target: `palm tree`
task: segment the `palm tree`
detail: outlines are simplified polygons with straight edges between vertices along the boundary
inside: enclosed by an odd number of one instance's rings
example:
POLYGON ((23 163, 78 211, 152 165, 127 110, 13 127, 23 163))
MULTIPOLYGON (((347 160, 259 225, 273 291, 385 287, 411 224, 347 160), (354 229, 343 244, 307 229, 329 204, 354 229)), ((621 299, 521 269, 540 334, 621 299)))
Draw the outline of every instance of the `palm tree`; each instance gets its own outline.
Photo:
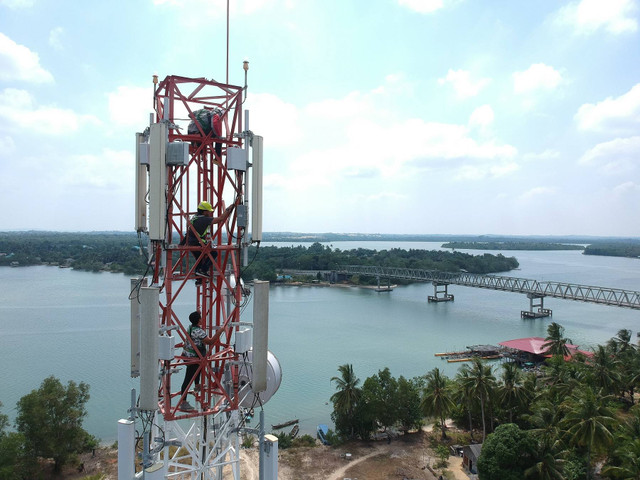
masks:
POLYGON ((621 478, 631 480, 640 480, 640 439, 637 438, 623 444, 616 451, 616 453, 621 460, 621 464, 617 466, 611 466, 607 465, 603 467, 602 474, 606 475, 610 475, 614 478, 621 478))
POLYGON ((471 389, 471 383, 469 379, 469 371, 461 368, 455 378, 454 397, 455 399, 465 404, 468 415, 469 427, 471 441, 473 442, 473 428, 472 419, 473 393, 471 389))
POLYGON ((526 397, 526 393, 525 388, 522 382, 522 376, 521 371, 513 361, 502 365, 503 371, 501 378, 503 384, 498 388, 499 394, 499 398, 502 404, 508 412, 509 416, 509 423, 513 423, 513 413, 519 409, 524 404, 526 397))
POLYGON ((351 416, 355 406, 361 394, 361 390, 358 386, 360 380, 354 375, 352 364, 345 364, 338 367, 341 377, 332 377, 331 382, 336 382, 336 393, 333 394, 330 399, 333 403, 336 410, 341 413, 351 416))
POLYGON ((622 329, 617 332, 616 336, 611 339, 607 342, 607 347, 611 350, 614 355, 624 352, 630 349, 634 349, 635 348, 633 344, 631 344, 631 338, 632 334, 631 330, 626 329, 622 329))
POLYGON ((465 384, 463 388, 468 388, 473 396, 478 399, 480 403, 483 428, 483 443, 486 437, 486 426, 485 409, 486 405, 494 391, 495 383, 495 379, 491 367, 477 357, 473 357, 471 366, 465 364, 460 370, 465 372, 462 380, 465 384))
POLYGON ((587 453, 587 479, 590 479, 591 467, 591 455, 612 443, 613 437, 611 429, 618 423, 611 409, 605 403, 610 400, 612 396, 602 397, 597 396, 593 390, 587 386, 577 391, 563 403, 562 407, 566 413, 559 425, 565 429, 566 437, 569 443, 585 448, 587 453))
POLYGON ((592 365, 590 371, 593 378, 593 383, 607 394, 614 394, 619 392, 620 388, 620 376, 617 370, 619 362, 611 355, 608 349, 601 345, 598 345, 594 352, 592 360, 592 365))
POLYGON ((563 357, 568 356, 570 352, 566 345, 568 343, 572 343, 571 340, 563 337, 564 332, 564 328, 555 322, 552 322, 547 328, 547 337, 545 338, 545 342, 542 346, 550 355, 559 355, 563 357))
POLYGON ((617 371, 619 372, 620 389, 623 397, 628 393, 631 404, 635 403, 634 396, 635 386, 638 382, 638 377, 640 361, 637 347, 631 343, 632 332, 626 329, 622 329, 617 332, 617 335, 607 342, 607 350, 616 362, 617 371))
POLYGON ((548 445, 556 445, 561 436, 561 431, 559 427, 559 423, 562 417, 560 413, 554 404, 547 400, 539 400, 532 407, 532 413, 522 416, 532 427, 529 431, 539 442, 548 445))
POLYGON ((438 368, 435 368, 426 375, 426 385, 424 389, 421 405, 423 412, 426 416, 438 417, 440 420, 440 425, 443 441, 446 437, 446 418, 453 408, 454 404, 449 384, 448 378, 442 374, 438 368))
POLYGON ((526 480, 564 480, 563 471, 563 466, 562 451, 558 441, 542 437, 538 442, 536 446, 535 453, 536 463, 524 472, 526 480))
POLYGON ((584 365, 577 362, 567 362, 562 356, 556 355, 546 361, 542 369, 543 374, 540 380, 548 387, 544 389, 543 395, 554 403, 560 403, 565 399, 577 388, 584 383, 585 369, 584 365))

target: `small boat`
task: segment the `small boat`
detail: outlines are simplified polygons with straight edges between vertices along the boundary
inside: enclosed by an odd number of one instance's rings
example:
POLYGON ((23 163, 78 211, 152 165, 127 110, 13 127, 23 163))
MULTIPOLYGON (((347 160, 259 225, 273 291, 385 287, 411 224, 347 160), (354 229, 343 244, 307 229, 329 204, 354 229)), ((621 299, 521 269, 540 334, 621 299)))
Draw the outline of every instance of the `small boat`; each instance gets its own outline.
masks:
POLYGON ((329 445, 329 443, 326 437, 328 432, 328 426, 325 424, 319 424, 317 427, 317 436, 324 445, 329 445))
POLYGON ((279 424, 272 424, 272 428, 275 430, 281 429, 288 426, 296 424, 299 422, 299 419, 295 419, 279 424))
POLYGON ((295 424, 292 429, 290 433, 290 436, 293 440, 298 435, 299 431, 299 425, 297 424, 295 424))

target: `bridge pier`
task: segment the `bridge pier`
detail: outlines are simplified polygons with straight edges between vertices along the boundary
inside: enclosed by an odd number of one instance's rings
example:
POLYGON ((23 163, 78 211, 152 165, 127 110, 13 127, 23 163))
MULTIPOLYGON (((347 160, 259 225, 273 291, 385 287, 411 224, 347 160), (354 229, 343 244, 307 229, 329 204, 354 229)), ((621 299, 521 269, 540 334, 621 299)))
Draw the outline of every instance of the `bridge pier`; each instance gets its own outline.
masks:
POLYGON ((393 289, 390 282, 390 277, 387 277, 387 285, 385 286, 381 286, 380 278, 379 274, 376 278, 377 278, 377 286, 376 291, 379 292, 383 292, 392 291, 393 289))
POLYGON ((527 296, 530 300, 530 307, 529 311, 521 311, 521 318, 542 318, 552 316, 552 310, 544 308, 544 295, 540 295, 528 293, 527 296))
POLYGON ((434 296, 428 296, 428 302, 441 302, 454 301, 454 294, 448 294, 448 287, 449 283, 433 281, 432 283, 434 287, 434 296), (444 287, 443 289, 439 289, 439 287, 444 287))

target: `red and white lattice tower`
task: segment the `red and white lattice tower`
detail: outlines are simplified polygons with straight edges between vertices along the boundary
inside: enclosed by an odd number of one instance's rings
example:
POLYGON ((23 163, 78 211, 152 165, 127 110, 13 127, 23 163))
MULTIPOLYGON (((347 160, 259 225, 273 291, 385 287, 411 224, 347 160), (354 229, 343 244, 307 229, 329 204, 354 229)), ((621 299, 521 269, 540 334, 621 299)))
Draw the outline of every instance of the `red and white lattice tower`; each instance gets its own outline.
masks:
MULTIPOLYGON (((246 322, 240 322, 241 307, 247 294, 240 279, 246 248, 253 241, 260 241, 261 229, 260 208, 253 197, 251 235, 249 239, 249 195, 261 197, 262 138, 253 135, 247 128, 248 116, 242 105, 245 88, 205 79, 169 76, 160 82, 154 77, 154 114, 146 131, 137 135, 137 169, 136 228, 140 235, 148 235, 149 270, 145 278, 132 281, 132 326, 139 318, 139 332, 132 327, 132 375, 140 374, 140 396, 128 421, 121 420, 123 431, 131 430, 136 417, 142 422, 141 436, 142 462, 145 478, 189 478, 220 480, 224 477, 239 480, 239 446, 238 429, 243 426, 242 403, 242 378, 246 381, 247 349, 246 322), (208 201, 213 208, 213 217, 220 217, 228 206, 235 205, 226 220, 212 224, 207 238, 197 246, 188 246, 184 239, 200 201, 208 201), (188 313, 196 310, 202 314, 201 327, 214 341, 203 355, 194 347, 189 332, 188 313), (218 112, 222 127, 219 137, 196 120, 196 112, 203 109, 218 112), (180 393, 186 365, 196 363, 198 369, 186 391, 180 393), (195 276, 196 267, 207 259, 212 263, 212 275, 201 279, 195 276), (184 345, 189 345, 198 353, 195 359, 182 356, 184 345), (177 407, 188 398, 196 407, 192 410, 182 410, 177 407), (254 184, 249 185, 249 167, 253 167, 254 184), (200 375, 199 389, 193 382, 200 375)), ((122 470, 121 478, 136 478, 142 475, 122 470)), ((130 433, 121 434, 119 425, 119 442, 126 442, 130 433)))

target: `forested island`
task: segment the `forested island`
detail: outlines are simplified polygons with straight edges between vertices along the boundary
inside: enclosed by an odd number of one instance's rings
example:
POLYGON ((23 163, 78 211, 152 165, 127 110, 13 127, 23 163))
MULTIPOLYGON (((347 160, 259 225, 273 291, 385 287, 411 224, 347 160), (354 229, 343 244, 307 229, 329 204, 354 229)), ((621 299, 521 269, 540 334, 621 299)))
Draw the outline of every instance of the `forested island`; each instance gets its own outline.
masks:
POLYGON ((636 242, 629 242, 601 243, 590 245, 585 248, 584 255, 590 255, 616 256, 623 257, 640 258, 640 241, 636 242))
POLYGON ((461 249, 496 250, 525 250, 529 251, 550 250, 584 250, 585 247, 581 245, 541 242, 530 242, 526 241, 518 242, 514 241, 494 242, 479 242, 453 241, 442 244, 442 248, 461 249))
MULTIPOLYGON (((249 252, 249 267, 243 270, 243 278, 249 280, 254 278, 275 281, 278 274, 285 270, 303 270, 307 271, 338 270, 344 265, 371 265, 413 268, 455 272, 464 271, 482 274, 508 271, 518 267, 516 258, 490 254, 474 255, 457 252, 393 249, 380 251, 361 248, 346 250, 334 249, 316 242, 309 246, 265 247, 250 247, 249 252)), ((78 233, 34 232, 0 233, 0 266, 51 265, 89 271, 105 271, 135 275, 144 273, 147 267, 146 246, 136 234, 112 232, 78 233)))
MULTIPOLYGON (((273 281, 285 270, 325 271, 338 270, 345 265, 372 265, 386 267, 401 267, 454 272, 463 271, 481 274, 505 272, 519 267, 516 258, 490 254, 473 255, 456 251, 451 252, 393 248, 379 251, 365 248, 340 249, 321 244, 319 239, 309 244, 309 238, 318 238, 316 234, 297 234, 297 240, 290 246, 275 246, 249 247, 250 266, 242 271, 244 280, 256 278, 273 281)), ((0 232, 0 266, 52 265, 87 271, 105 271, 135 275, 143 274, 147 268, 146 237, 127 232, 0 232)), ((536 237, 526 240, 503 237, 467 237, 475 240, 452 239, 442 247, 456 249, 511 250, 563 250, 584 249, 584 254, 631 257, 640 258, 640 239, 598 239, 587 246, 547 241, 536 237)), ((407 238, 432 237, 427 236, 375 235, 356 235, 361 243, 365 239, 383 241, 408 241, 407 238)), ((326 234, 333 240, 357 239, 350 235, 326 234)), ((285 238, 285 234, 264 234, 271 241, 278 238, 285 238)), ((563 238, 563 242, 571 239, 563 238)))

